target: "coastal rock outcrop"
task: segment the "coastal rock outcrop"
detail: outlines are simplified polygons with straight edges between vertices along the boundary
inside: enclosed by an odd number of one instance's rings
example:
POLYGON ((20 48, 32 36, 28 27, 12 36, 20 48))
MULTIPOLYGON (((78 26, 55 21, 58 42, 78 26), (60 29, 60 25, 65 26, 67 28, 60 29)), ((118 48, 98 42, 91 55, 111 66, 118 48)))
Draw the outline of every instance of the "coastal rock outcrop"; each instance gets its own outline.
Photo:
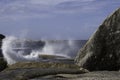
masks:
POLYGON ((3 57, 1 48, 2 44, 2 39, 6 38, 5 37, 4 35, 0 34, 0 57, 3 57))
POLYGON ((6 38, 5 37, 4 35, 0 34, 0 71, 1 71, 7 67, 7 62, 4 60, 1 48, 2 44, 2 39, 6 38))
POLYGON ((4 39, 6 37, 2 34, 0 34, 0 40, 4 39))
POLYGON ((76 64, 78 64, 78 65, 91 71, 98 70, 113 70, 111 71, 115 70, 119 70, 120 68, 120 8, 114 12, 111 16, 109 16, 97 30, 84 46, 79 52, 76 58, 75 59, 76 64))
MULTIPOLYGON (((59 59, 55 58, 58 60, 53 61, 52 58, 49 58, 52 56, 46 55, 48 56, 44 58, 47 58, 51 60, 47 61, 33 62, 20 62, 10 65, 8 65, 8 68, 7 68, 1 72, 0 73, 0 80, 39 80, 37 79, 33 79, 35 78, 39 78, 41 80, 50 80, 48 79, 43 79, 41 78, 45 76, 49 76, 53 75, 54 78, 54 75, 61 74, 72 74, 70 75, 74 74, 75 75, 84 73, 88 72, 88 71, 82 68, 81 68, 77 65, 76 65, 72 62, 74 62, 73 58, 72 60, 68 59, 69 60, 65 59, 59 59)), ((61 79, 62 77, 62 76, 59 77, 58 75, 59 80, 62 80, 63 80, 63 79, 61 79)), ((50 78, 53 80, 58 80, 57 78, 54 79, 50 78)), ((63 78, 65 77, 63 75, 63 77, 63 78)), ((65 78, 64 80, 65 80, 67 79, 65 78)))
POLYGON ((2 44, 2 39, 6 38, 5 37, 4 35, 0 34, 0 48, 2 44))
POLYGON ((4 70, 7 66, 7 62, 3 59, 5 58, 0 57, 0 71, 4 70))

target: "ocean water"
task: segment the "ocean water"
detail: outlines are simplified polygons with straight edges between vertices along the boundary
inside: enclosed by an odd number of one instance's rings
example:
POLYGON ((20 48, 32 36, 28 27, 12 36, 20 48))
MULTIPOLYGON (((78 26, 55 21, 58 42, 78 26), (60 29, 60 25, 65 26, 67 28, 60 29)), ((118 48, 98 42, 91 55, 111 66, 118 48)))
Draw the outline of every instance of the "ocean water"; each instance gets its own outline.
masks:
POLYGON ((17 62, 28 61, 36 61, 40 60, 39 54, 40 55, 51 55, 62 56, 68 58, 74 58, 77 54, 77 53, 82 46, 86 43, 86 40, 31 40, 23 39, 12 36, 10 36, 6 37, 3 41, 2 46, 2 52, 4 57, 8 64, 13 64, 17 62))

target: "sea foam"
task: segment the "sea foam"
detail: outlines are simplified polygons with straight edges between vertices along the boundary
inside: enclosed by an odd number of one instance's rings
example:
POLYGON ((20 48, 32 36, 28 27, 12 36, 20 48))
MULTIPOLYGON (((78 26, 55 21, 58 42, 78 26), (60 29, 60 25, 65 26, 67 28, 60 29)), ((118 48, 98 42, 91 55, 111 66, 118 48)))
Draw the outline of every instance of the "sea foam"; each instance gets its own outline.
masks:
POLYGON ((27 41, 25 39, 21 39, 16 37, 10 36, 6 37, 3 41, 2 45, 2 49, 3 55, 8 64, 13 64, 17 62, 28 61, 38 61, 39 59, 39 55, 52 55, 63 56, 67 58, 71 58, 75 56, 77 53, 77 52, 81 46, 82 45, 85 43, 80 44, 82 43, 78 43, 78 41, 74 40, 42 40, 42 42, 45 42, 45 45, 40 48, 36 47, 39 49, 35 49, 35 46, 38 46, 36 43, 36 45, 32 47, 24 47, 29 44, 24 43, 27 41), (27 50, 29 51, 26 51, 27 50))

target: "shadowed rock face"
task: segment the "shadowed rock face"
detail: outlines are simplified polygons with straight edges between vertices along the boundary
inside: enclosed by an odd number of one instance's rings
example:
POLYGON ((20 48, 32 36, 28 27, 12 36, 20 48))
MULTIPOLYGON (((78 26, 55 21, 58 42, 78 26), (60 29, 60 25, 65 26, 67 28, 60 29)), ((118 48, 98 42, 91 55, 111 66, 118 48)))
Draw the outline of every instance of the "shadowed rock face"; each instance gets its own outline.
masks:
POLYGON ((7 67, 7 62, 4 60, 1 48, 2 44, 2 39, 6 38, 5 37, 4 35, 0 34, 0 71, 1 71, 7 67))
POLYGON ((0 39, 4 39, 6 37, 4 35, 0 34, 0 39))
POLYGON ((6 38, 5 37, 4 35, 0 34, 0 57, 3 57, 1 48, 2 44, 2 39, 6 38))
POLYGON ((119 70, 120 68, 120 9, 119 9, 115 11, 112 15, 108 17, 93 35, 88 41, 85 45, 79 52, 75 60, 76 64, 78 64, 78 65, 91 71, 96 70, 119 70))
POLYGON ((2 44, 2 39, 6 38, 5 37, 4 35, 0 34, 0 49, 2 44))

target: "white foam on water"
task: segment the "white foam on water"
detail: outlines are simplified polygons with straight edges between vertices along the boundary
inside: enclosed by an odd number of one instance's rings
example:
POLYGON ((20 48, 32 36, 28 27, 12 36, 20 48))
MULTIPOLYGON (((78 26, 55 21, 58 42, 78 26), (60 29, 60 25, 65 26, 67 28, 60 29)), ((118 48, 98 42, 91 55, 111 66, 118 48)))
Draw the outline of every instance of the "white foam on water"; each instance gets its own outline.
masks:
POLYGON ((53 55, 62 56, 68 58, 72 57, 71 56, 71 54, 73 54, 78 53, 74 51, 78 48, 77 47, 74 41, 70 40, 66 41, 68 40, 64 41, 53 41, 55 40, 51 41, 47 40, 42 40, 46 43, 45 44, 42 49, 38 50, 39 49, 35 50, 32 50, 29 54, 25 55, 24 54, 25 52, 21 50, 26 48, 23 46, 25 46, 24 42, 25 44, 25 40, 20 39, 12 36, 10 36, 6 37, 3 41, 2 45, 2 49, 3 55, 8 64, 13 64, 17 62, 26 61, 37 61, 39 59, 39 55, 42 55, 40 54, 45 55, 43 54, 48 55, 53 55), (20 51, 16 51, 13 49, 21 49, 20 51), (19 41, 20 46, 18 47, 17 45, 19 41), (71 53, 74 52, 76 53, 71 53))

